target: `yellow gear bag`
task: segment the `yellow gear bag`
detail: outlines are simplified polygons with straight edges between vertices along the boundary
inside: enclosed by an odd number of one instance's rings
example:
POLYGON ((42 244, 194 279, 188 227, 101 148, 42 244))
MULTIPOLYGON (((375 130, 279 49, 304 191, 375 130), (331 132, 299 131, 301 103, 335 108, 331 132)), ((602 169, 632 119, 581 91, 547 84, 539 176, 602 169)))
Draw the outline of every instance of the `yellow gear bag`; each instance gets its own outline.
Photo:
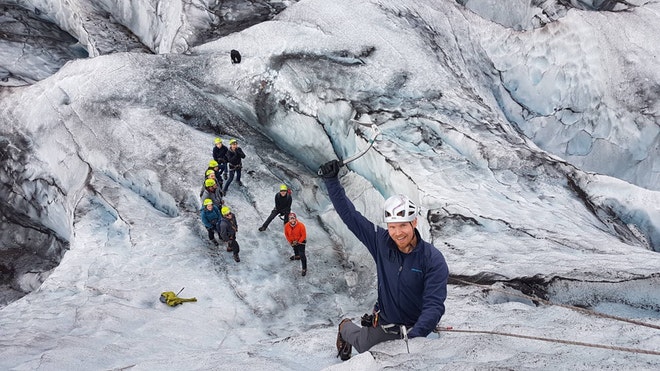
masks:
POLYGON ((165 303, 169 306, 173 306, 172 307, 183 303, 184 302, 196 302, 197 300, 195 297, 191 298, 181 298, 177 296, 178 295, 171 291, 165 291, 167 292, 162 292, 160 296, 160 302, 165 303))

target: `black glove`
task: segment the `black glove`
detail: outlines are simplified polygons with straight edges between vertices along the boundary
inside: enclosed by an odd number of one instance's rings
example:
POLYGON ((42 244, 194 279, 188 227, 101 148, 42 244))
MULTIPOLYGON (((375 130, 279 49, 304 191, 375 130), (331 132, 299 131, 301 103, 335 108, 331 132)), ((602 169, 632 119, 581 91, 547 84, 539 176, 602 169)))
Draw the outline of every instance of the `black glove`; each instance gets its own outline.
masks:
POLYGON ((318 173, 321 176, 325 178, 333 178, 337 177, 341 166, 341 163, 337 160, 333 160, 324 164, 319 168, 318 173))
POLYGON ((361 318, 361 326, 364 327, 373 327, 373 314, 364 314, 361 318))

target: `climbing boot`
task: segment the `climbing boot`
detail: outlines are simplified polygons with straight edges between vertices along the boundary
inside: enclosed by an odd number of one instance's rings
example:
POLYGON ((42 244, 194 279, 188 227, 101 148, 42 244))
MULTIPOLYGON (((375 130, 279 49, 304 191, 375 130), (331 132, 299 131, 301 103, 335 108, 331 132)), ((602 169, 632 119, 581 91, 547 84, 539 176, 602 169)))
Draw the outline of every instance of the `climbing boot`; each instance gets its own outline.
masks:
POLYGON ((336 346, 338 351, 337 357, 338 357, 343 361, 350 359, 352 351, 352 346, 342 338, 340 330, 341 330, 343 324, 352 320, 345 318, 340 323, 338 327, 338 333, 336 342, 336 346))

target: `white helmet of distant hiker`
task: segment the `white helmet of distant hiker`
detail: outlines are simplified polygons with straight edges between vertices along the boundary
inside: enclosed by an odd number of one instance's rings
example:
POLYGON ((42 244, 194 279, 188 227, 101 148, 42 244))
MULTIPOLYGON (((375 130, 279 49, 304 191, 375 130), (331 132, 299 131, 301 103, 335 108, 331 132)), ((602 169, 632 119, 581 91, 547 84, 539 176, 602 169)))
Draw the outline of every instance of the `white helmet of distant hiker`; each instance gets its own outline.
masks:
POLYGON ((398 194, 387 199, 384 204, 384 219, 385 223, 411 222, 415 220, 419 212, 419 210, 415 204, 406 195, 398 194))

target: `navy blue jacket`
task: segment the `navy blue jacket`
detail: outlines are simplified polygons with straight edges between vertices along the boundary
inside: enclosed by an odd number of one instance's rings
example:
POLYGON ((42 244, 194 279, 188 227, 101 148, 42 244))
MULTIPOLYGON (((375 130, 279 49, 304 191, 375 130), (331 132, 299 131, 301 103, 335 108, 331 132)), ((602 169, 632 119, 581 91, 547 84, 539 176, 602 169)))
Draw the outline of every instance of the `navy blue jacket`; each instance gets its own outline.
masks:
POLYGON ((404 254, 399 250, 386 229, 375 225, 356 210, 352 202, 348 199, 342 186, 337 178, 324 179, 329 196, 337 213, 348 228, 367 248, 375 261, 378 279, 378 301, 381 323, 402 324, 412 328, 408 333, 409 337, 427 336, 434 330, 445 311, 444 303, 447 293, 448 268, 442 253, 432 245, 422 240, 419 232, 415 230, 418 243, 410 253, 404 254))

